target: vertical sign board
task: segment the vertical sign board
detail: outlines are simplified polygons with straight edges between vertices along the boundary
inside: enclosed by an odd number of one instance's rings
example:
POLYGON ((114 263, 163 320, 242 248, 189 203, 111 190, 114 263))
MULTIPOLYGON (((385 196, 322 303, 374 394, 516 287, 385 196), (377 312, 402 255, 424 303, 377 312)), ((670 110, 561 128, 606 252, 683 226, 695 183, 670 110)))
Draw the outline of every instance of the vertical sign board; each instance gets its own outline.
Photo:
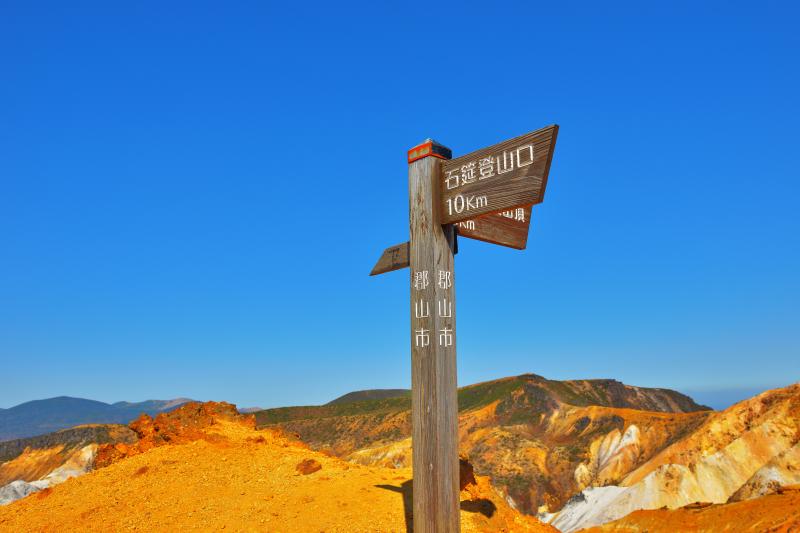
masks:
POLYGON ((442 225, 439 208, 439 180, 442 154, 450 151, 429 140, 420 146, 431 145, 430 156, 414 157, 421 147, 416 147, 409 152, 409 200, 411 312, 412 413, 413 508, 414 530, 418 532, 459 532, 459 488, 457 387, 456 374, 454 256, 456 234, 453 225, 442 225))
POLYGON ((533 132, 460 157, 443 163, 440 206, 442 223, 446 224, 472 219, 478 216, 523 206, 533 205, 542 202, 559 126, 552 125, 533 132))

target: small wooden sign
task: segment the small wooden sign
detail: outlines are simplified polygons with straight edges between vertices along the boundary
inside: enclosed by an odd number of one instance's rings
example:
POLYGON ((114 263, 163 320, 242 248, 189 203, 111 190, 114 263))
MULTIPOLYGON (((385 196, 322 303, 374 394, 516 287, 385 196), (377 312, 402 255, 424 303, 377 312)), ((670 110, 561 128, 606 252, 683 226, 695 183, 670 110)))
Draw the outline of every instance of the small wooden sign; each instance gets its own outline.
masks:
POLYGON ((526 248, 532 211, 531 205, 503 211, 456 223, 455 225, 459 236, 465 237, 522 250, 526 248))
POLYGON ((479 216, 525 206, 535 205, 543 200, 544 193, 558 131, 558 125, 552 125, 533 132, 451 160, 443 161, 440 188, 440 214, 443 225, 473 219, 479 216))
POLYGON ((377 275, 408 267, 409 265, 409 242, 403 243, 386 248, 370 273, 370 276, 377 275))
MULTIPOLYGON (((385 249, 370 273, 370 276, 373 276, 409 267, 410 262, 409 256, 410 246, 410 242, 407 242, 389 247, 385 249)), ((455 244, 454 254, 458 253, 457 240, 455 244)))

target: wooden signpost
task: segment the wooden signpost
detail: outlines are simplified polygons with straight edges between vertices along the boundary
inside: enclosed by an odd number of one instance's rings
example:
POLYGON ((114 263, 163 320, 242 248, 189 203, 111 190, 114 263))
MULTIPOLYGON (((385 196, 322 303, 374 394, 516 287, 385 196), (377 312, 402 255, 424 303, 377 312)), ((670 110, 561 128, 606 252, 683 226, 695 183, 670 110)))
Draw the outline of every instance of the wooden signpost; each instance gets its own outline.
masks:
POLYGON ((454 257, 457 251, 457 234, 522 250, 526 246, 532 206, 542 201, 559 126, 553 125, 455 159, 448 148, 430 139, 408 151, 409 175, 409 219, 410 241, 386 249, 370 274, 375 275, 410 266, 411 318, 413 511, 413 526, 416 533, 454 533, 459 531, 458 410, 457 404, 454 257))

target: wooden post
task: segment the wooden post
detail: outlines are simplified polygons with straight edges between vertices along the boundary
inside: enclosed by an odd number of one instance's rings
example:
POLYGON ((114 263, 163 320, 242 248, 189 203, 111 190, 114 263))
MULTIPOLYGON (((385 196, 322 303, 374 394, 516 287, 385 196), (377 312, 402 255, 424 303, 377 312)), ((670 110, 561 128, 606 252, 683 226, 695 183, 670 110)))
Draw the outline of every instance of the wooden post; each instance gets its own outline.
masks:
POLYGON ((415 533, 455 533, 459 531, 458 417, 457 400, 454 267, 455 231, 453 225, 442 226, 440 216, 441 159, 449 158, 449 150, 429 140, 409 152, 410 252, 411 298, 412 401, 413 493, 413 528, 415 533))

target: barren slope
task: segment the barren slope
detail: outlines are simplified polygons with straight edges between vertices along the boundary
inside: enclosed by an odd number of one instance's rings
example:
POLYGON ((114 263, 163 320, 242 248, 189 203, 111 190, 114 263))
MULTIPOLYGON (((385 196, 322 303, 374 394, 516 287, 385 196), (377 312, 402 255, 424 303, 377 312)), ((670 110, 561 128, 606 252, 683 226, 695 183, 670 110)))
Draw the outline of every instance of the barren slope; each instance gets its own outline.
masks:
MULTIPOLYGON (((407 513, 410 508, 410 470, 355 465, 314 451, 274 430, 253 430, 246 417, 230 416, 222 408, 194 409, 205 420, 194 424, 191 404, 175 419, 161 417, 139 426, 143 445, 106 447, 120 453, 108 457, 110 465, 14 503, 0 509, 0 531, 108 531, 137 530, 151 531, 218 530, 224 528, 237 531, 265 530, 307 532, 402 532, 407 531, 407 513)), ((511 509, 491 488, 484 477, 462 490, 462 526, 464 531, 556 531, 511 509)))
POLYGON ((597 527, 581 530, 581 533, 639 533, 643 532, 660 533, 688 532, 697 533, 792 533, 800 531, 800 488, 795 487, 782 490, 780 494, 769 495, 761 498, 746 501, 720 505, 706 504, 694 504, 675 510, 662 509, 637 511, 619 520, 597 527))

